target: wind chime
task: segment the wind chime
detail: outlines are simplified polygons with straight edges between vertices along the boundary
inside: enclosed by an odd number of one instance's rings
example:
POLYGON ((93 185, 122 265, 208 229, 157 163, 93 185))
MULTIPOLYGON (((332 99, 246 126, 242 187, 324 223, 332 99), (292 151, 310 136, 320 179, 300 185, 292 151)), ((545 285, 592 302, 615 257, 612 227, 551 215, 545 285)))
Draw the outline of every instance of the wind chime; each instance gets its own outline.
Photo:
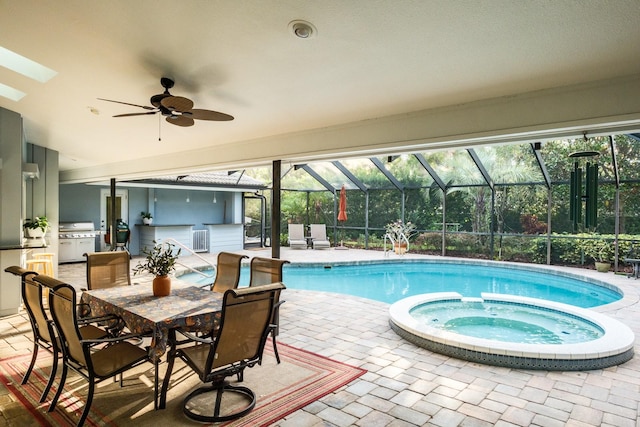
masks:
POLYGON ((582 151, 569 154, 569 158, 575 158, 574 169, 571 173, 570 180, 570 219, 573 224, 573 232, 578 232, 578 224, 582 224, 582 211, 583 201, 585 206, 584 223, 584 228, 587 229, 595 228, 597 224, 597 204, 598 182, 598 163, 587 161, 583 169, 579 163, 581 158, 591 158, 599 155, 598 151, 582 151), (583 183, 583 174, 584 176, 584 186, 583 183))

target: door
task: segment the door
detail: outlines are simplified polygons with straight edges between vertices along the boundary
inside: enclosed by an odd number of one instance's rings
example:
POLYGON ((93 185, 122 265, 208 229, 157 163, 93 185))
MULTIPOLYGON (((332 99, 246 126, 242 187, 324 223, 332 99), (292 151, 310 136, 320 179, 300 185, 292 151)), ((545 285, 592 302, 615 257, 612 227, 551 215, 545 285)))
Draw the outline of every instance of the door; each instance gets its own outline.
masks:
MULTIPOLYGON (((110 189, 101 189, 101 199, 100 210, 101 214, 100 221, 100 225, 99 229, 101 234, 100 243, 100 251, 106 251, 110 250, 110 245, 107 245, 105 241, 105 236, 112 221, 111 214, 111 193, 110 189)), ((128 190, 120 189, 116 189, 116 198, 115 203, 116 219, 122 219, 122 221, 128 224, 128 190)))
POLYGON ((264 198, 260 196, 250 195, 244 195, 244 248, 257 247, 264 247, 265 243, 264 238, 264 198))

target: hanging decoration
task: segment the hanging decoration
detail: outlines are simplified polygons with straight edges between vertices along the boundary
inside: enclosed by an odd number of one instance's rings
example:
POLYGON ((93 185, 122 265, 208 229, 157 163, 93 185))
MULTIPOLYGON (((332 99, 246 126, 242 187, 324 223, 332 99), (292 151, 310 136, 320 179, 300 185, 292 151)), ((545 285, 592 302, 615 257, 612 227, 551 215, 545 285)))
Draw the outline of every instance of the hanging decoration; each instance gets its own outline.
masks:
POLYGON ((584 228, 588 230, 596 227, 597 223, 597 204, 598 182, 598 163, 587 161, 583 168, 580 164, 580 159, 594 157, 600 154, 595 151, 582 151, 569 154, 569 158, 575 158, 574 169, 571 173, 570 180, 570 219, 573 224, 573 232, 578 232, 578 224, 584 224, 584 228), (582 212, 584 202, 585 207, 584 222, 582 212))

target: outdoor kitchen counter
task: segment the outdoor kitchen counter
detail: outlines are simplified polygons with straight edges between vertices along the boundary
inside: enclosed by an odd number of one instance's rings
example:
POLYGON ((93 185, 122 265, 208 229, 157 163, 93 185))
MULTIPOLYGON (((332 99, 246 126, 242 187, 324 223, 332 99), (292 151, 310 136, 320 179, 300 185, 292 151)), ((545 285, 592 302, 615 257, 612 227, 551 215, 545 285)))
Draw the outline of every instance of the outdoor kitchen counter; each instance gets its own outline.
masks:
POLYGON ((135 224, 139 231, 140 247, 141 253, 144 248, 151 249, 154 245, 154 241, 160 243, 169 238, 173 239, 177 241, 188 248, 192 248, 192 231, 194 224, 153 224, 149 225, 135 224))
POLYGON ((204 223, 203 225, 209 230, 209 252, 214 253, 222 251, 233 251, 242 250, 244 247, 244 225, 241 223, 204 223))

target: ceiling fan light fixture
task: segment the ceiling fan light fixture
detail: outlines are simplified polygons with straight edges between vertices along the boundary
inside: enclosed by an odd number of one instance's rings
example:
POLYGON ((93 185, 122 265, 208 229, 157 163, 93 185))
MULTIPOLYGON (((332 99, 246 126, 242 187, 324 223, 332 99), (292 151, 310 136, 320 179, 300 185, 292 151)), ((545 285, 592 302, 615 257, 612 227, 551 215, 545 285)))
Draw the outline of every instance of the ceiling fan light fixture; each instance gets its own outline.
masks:
POLYGON ((317 31, 314 25, 306 21, 302 20, 294 20, 289 23, 289 28, 292 32, 295 37, 303 39, 308 39, 314 37, 317 31))

